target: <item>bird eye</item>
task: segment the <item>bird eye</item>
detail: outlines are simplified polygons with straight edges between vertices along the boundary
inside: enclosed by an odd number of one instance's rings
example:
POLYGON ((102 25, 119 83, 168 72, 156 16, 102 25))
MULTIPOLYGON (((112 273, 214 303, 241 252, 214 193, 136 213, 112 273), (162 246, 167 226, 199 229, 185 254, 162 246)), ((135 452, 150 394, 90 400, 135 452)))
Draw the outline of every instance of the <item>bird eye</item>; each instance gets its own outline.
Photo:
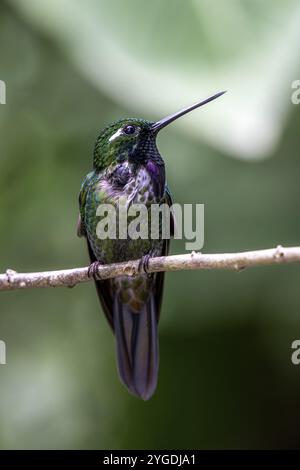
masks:
POLYGON ((125 134, 130 135, 134 134, 136 131, 136 127, 132 125, 128 125, 126 126, 125 126, 123 130, 125 134))

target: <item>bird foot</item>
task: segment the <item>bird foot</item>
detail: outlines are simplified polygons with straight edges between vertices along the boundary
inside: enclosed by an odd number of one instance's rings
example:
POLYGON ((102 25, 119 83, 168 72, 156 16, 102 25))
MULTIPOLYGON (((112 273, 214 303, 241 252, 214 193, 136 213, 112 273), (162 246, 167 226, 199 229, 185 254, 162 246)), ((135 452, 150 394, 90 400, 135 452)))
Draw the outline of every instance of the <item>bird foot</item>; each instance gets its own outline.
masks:
POLYGON ((143 273, 147 274, 148 277, 151 277, 152 275, 153 274, 149 273, 149 262, 151 258, 151 256, 152 255, 148 254, 142 257, 139 263, 138 270, 138 271, 141 275, 143 273))
POLYGON ((89 278, 93 278, 95 281, 99 280, 98 271, 99 266, 101 266, 101 262, 97 261, 95 261, 89 266, 88 271, 88 276, 89 278))

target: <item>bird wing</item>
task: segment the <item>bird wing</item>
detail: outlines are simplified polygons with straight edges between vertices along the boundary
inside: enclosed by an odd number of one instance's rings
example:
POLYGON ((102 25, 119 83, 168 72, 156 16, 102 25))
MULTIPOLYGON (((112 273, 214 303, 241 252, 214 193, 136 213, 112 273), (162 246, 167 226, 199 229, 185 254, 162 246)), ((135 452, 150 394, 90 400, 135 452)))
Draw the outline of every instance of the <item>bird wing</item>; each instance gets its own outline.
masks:
MULTIPOLYGON (((155 289, 156 293, 155 298, 156 303, 157 321, 159 320, 160 311, 162 300, 165 272, 160 272, 156 274, 155 285, 155 289)), ((168 187, 166 185, 165 192, 165 200, 164 202, 170 206, 172 206, 172 198, 168 187)), ((165 238, 162 252, 162 256, 167 256, 169 251, 170 240, 165 238)), ((173 213, 171 211, 170 218, 170 235, 173 236, 174 234, 174 225, 175 225, 173 213)))
MULTIPOLYGON (((91 264, 97 260, 94 254, 91 246, 88 239, 84 223, 84 217, 86 198, 88 191, 92 181, 92 172, 86 178, 83 183, 79 195, 79 209, 80 211, 77 224, 77 235, 80 237, 85 237, 87 241, 87 246, 91 264)), ((114 330, 113 324, 112 311, 113 301, 111 291, 111 281, 109 280, 95 281, 95 284, 98 296, 105 315, 110 326, 114 330)))

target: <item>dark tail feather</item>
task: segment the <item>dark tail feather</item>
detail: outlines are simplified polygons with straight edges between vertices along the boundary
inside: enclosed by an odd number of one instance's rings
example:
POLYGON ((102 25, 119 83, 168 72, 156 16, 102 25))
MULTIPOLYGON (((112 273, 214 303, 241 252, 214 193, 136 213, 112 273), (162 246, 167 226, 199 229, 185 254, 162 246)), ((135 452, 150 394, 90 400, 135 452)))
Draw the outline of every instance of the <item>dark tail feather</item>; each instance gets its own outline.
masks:
POLYGON ((142 310, 138 313, 133 312, 128 305, 122 304, 116 296, 113 309, 114 327, 116 339, 118 364, 120 377, 122 381, 131 393, 145 400, 149 399, 155 391, 157 383, 158 365, 159 361, 158 346, 157 323, 156 308, 153 294, 150 294, 149 300, 145 304, 142 310))

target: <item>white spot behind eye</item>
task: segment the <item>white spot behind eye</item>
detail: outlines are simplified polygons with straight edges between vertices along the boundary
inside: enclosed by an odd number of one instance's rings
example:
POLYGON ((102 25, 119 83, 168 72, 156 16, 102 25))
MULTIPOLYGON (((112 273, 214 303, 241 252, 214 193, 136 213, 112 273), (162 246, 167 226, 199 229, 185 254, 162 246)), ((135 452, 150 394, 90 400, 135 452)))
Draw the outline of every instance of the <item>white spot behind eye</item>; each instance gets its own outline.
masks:
POLYGON ((121 129, 117 129, 119 130, 113 134, 109 139, 109 143, 110 142, 114 140, 122 134, 122 128, 119 128, 121 129))

